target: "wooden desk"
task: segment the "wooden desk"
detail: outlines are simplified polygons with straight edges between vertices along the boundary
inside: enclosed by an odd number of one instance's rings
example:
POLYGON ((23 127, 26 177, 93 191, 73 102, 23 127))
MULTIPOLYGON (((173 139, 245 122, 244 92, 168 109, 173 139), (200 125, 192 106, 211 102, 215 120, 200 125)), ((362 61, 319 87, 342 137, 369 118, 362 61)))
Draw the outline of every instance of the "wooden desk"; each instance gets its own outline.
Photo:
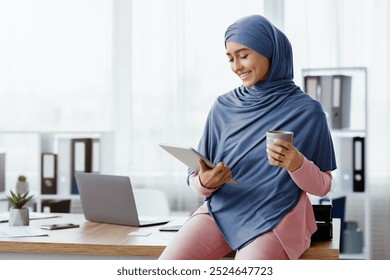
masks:
MULTIPOLYGON (((167 244, 174 236, 176 232, 161 232, 157 229, 161 226, 145 227, 139 228, 133 227, 90 222, 85 220, 83 214, 60 214, 61 218, 56 218, 30 221, 30 228, 34 228, 39 229, 39 225, 57 223, 68 223, 68 222, 80 224, 80 228, 48 231, 49 236, 43 237, 9 238, 0 238, 0 253, 3 259, 12 258, 18 258, 23 259, 37 257, 41 258, 64 259, 64 256, 79 258, 90 259, 94 257, 99 257, 103 259, 128 258, 138 259, 145 258, 156 259, 162 252, 167 244), (129 232, 149 233, 149 236, 128 236, 129 232)), ((302 255, 302 259, 338 259, 339 253, 339 242, 340 222, 336 220, 334 223, 335 232, 333 241, 325 242, 315 243, 302 255)), ((8 227, 8 223, 1 223, 0 228, 8 227)))
POLYGON ((340 252, 339 247, 340 249, 340 244, 341 224, 340 219, 333 219, 333 239, 330 241, 316 242, 312 242, 311 246, 305 251, 303 255, 301 255, 300 259, 309 259, 316 260, 314 259, 323 260, 338 260, 340 252))

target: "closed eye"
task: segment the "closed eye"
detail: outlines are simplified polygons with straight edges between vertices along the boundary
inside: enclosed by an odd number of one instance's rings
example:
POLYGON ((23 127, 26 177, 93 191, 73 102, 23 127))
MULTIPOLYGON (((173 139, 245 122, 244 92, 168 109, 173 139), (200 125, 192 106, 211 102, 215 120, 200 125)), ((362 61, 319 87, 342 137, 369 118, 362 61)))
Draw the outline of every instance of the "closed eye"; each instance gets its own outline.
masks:
MULTIPOLYGON (((248 54, 241 56, 238 58, 242 59, 246 59, 248 56, 248 54)), ((230 63, 232 63, 234 60, 232 56, 228 61, 230 63)))

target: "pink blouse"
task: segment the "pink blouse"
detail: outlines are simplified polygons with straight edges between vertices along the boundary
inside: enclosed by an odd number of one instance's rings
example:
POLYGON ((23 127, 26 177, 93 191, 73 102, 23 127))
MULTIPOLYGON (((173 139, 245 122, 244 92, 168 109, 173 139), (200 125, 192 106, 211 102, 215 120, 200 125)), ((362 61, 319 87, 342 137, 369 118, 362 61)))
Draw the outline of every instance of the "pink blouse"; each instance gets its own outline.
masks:
MULTIPOLYGON (((303 165, 297 170, 289 173, 291 177, 298 187, 303 190, 300 200, 297 204, 281 221, 273 230, 275 234, 278 238, 290 259, 297 259, 310 245, 312 235, 317 229, 312 206, 307 194, 308 193, 318 196, 325 196, 331 189, 332 176, 330 171, 326 172, 322 172, 315 164, 304 157, 303 165)), ((209 196, 215 190, 202 187, 198 176, 195 172, 190 178, 190 187, 202 196, 209 196)), ((206 202, 193 214, 208 213, 206 202)))

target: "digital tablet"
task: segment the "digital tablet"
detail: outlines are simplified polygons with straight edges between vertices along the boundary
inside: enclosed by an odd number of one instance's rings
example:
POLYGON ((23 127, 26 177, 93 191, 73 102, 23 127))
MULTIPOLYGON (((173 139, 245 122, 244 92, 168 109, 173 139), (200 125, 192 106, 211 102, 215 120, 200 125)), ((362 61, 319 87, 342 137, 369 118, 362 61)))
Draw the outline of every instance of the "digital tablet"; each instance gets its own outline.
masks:
MULTIPOLYGON (((214 164, 194 149, 192 147, 167 144, 159 144, 162 148, 168 152, 183 163, 193 170, 197 172, 199 172, 199 166, 198 162, 201 158, 209 168, 215 168, 215 164, 214 164)), ((227 183, 237 186, 238 182, 233 179, 227 183)))

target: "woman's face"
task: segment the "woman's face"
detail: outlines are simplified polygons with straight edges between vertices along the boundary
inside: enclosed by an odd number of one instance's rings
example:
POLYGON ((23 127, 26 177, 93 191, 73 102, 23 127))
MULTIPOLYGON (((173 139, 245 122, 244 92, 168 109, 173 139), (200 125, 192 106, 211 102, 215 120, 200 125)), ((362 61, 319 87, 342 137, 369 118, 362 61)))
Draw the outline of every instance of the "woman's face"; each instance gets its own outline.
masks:
POLYGON ((270 65, 269 59, 242 44, 234 42, 226 42, 226 52, 232 71, 237 74, 247 88, 251 87, 258 82, 266 80, 269 71, 270 65))

